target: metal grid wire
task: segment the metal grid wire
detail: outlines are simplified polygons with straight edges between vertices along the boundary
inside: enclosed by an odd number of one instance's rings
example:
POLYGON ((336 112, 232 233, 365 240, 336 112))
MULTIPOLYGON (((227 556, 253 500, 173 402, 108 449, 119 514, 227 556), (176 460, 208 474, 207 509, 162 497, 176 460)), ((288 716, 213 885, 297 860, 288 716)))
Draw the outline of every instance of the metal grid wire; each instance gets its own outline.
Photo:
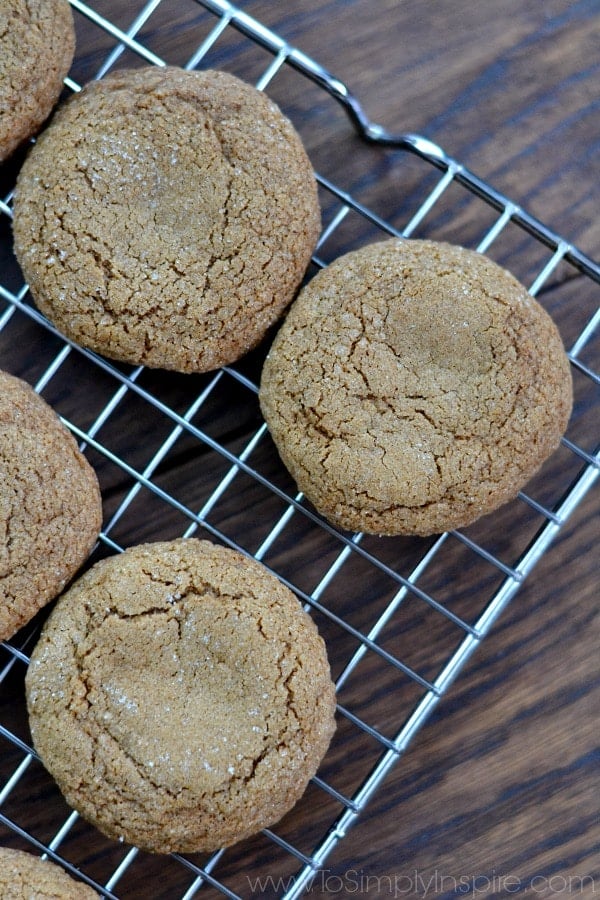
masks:
MULTIPOLYGON (((237 897, 273 893, 290 898, 302 894, 373 795, 597 477, 598 304, 599 266, 421 136, 390 134, 370 122, 348 88, 303 54, 224 0, 189 0, 187 29, 199 32, 195 53, 185 60, 171 59, 166 23, 174 5, 167 0, 123 5, 128 22, 108 22, 93 4, 71 0, 78 27, 78 55, 85 78, 101 77, 116 65, 173 62, 192 68, 218 64, 221 41, 257 48, 265 54, 248 64, 256 87, 277 93, 278 78, 285 82, 278 101, 284 108, 289 72, 350 119, 366 142, 389 147, 399 174, 398 210, 383 215, 323 174, 318 176, 325 224, 313 263, 319 268, 345 249, 388 234, 451 239, 497 257, 546 303, 564 335, 575 377, 575 409, 569 429, 553 459, 502 514, 468 529, 427 539, 381 539, 338 532, 312 511, 282 468, 259 413, 257 399, 260 351, 241 363, 204 376, 181 376, 116 365, 65 341, 35 309, 10 253, 11 184, 1 185, 0 224, 4 251, 0 297, 0 365, 27 379, 56 408, 96 468, 103 490, 105 524, 92 561, 135 542, 204 533, 261 561, 305 602, 326 640, 338 691, 338 732, 327 757, 297 808, 279 825, 245 844, 206 856, 156 858, 104 839, 65 806, 30 745, 24 709, 23 676, 43 615, 0 649, 0 825, 3 841, 47 855, 109 897, 159 896, 190 898, 200 895, 237 897), (373 705, 385 696, 389 713, 383 721, 373 705), (370 701, 359 688, 367 678, 375 687, 370 701), (267 872, 272 882, 256 881, 267 872)), ((69 78, 66 88, 76 92, 80 84, 69 78)))

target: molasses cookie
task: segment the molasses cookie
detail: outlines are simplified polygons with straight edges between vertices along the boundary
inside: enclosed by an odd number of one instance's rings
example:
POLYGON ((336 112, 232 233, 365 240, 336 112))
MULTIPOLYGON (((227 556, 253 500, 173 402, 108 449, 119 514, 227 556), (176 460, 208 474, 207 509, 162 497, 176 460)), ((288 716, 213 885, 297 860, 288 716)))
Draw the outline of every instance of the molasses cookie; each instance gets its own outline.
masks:
POLYGON ((301 292, 275 339, 264 366, 260 395, 261 408, 282 460, 306 496, 323 515, 341 528, 379 534, 429 534, 464 526, 514 497, 558 444, 568 422, 572 401, 570 367, 558 332, 551 318, 515 278, 483 255, 454 246, 427 241, 389 239, 345 255, 320 272, 301 292))
POLYGON ((210 370, 234 361, 256 345, 290 302, 304 274, 317 239, 320 221, 315 178, 305 151, 294 128, 272 101, 253 87, 224 72, 146 67, 118 72, 89 85, 62 108, 29 155, 18 178, 14 214, 15 251, 38 307, 61 331, 80 344, 118 360, 190 373, 210 370))
POLYGON ((0 372, 0 640, 8 639, 43 606, 57 596, 88 556, 99 534, 102 515, 100 492, 95 472, 80 451, 75 440, 46 402, 26 383, 4 372, 0 372))
POLYGON ((291 592, 258 563, 230 549, 192 538, 135 546, 90 568, 60 599, 45 626, 31 659, 26 685, 31 731, 35 748, 69 803, 109 837, 122 838, 152 852, 206 852, 239 840, 277 821, 300 797, 326 751, 334 728, 334 695, 325 648, 314 623, 291 592))
POLYGON ((70 6, 67 0, 0 0, 0 162, 5 159, 25 140, 35 134, 50 113, 60 95, 65 77, 72 63, 75 46, 74 24, 70 6))
POLYGON ((0 847, 0 895, 3 900, 93 900, 99 896, 94 890, 73 878, 57 865, 26 852, 0 847))

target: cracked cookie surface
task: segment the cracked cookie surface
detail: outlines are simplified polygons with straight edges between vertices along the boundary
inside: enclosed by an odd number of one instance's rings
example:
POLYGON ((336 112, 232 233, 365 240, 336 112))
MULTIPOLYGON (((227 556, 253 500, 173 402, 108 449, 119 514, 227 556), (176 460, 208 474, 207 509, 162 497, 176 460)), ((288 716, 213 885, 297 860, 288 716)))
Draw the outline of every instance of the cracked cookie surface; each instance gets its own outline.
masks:
POLYGON ((102 518, 101 498, 96 473, 79 449, 75 440, 50 406, 25 382, 5 372, 0 372, 0 639, 6 640, 31 619, 39 609, 56 597, 87 558, 99 534, 102 518))
POLYGON ((314 174, 297 132, 275 104, 255 88, 224 72, 147 67, 115 73, 87 86, 62 107, 30 153, 17 181, 14 215, 15 251, 38 307, 70 338, 107 356, 126 362, 187 372, 211 370, 235 360, 254 347, 292 299, 308 265, 320 229, 320 215, 314 174))
POLYGON ((6 848, 0 848, 0 895, 3 900, 93 900, 100 897, 93 889, 69 875, 55 863, 34 856, 30 853, 6 848))
POLYGON ((70 6, 67 0, 0 0, 0 162, 7 158, 17 147, 36 132, 49 115, 60 95, 65 77, 72 63, 75 46, 74 24, 70 6))
POLYGON ((35 747, 69 803, 105 833, 153 852, 212 850, 233 843, 279 820, 300 797, 327 749, 334 727, 335 698, 325 648, 315 625, 293 594, 257 562, 207 541, 188 539, 135 546, 94 566, 60 600, 47 623, 32 656, 26 682, 31 731, 35 747))
POLYGON ((360 249, 334 261, 302 290, 281 327, 264 364, 259 395, 262 411, 282 460, 306 496, 325 517, 341 528, 378 534, 430 534, 464 526, 514 497, 559 443, 571 411, 572 389, 569 365, 558 331, 548 314, 513 276, 480 254, 451 245, 427 241, 389 239, 360 249))

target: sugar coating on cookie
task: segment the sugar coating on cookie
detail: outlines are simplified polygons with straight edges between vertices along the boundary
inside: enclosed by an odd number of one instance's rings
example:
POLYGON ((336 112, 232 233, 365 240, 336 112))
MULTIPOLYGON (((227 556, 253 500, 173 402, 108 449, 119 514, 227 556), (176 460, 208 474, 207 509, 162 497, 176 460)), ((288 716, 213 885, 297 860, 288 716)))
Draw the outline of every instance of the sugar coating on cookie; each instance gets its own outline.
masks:
POLYGON ((98 537, 102 519, 101 497, 96 474, 70 433, 50 406, 26 382, 0 371, 0 639, 6 640, 34 616, 39 609, 56 597, 85 561, 98 537))
POLYGON ((70 804, 108 836, 123 839, 152 852, 205 852, 239 840, 277 821, 300 797, 326 751, 333 732, 335 700, 324 643, 314 623, 291 592, 258 563, 230 549, 192 538, 137 546, 97 564, 59 599, 34 651, 25 683, 34 746, 70 804))
POLYGON ((388 239, 338 258, 303 289, 277 334, 264 365, 260 391, 261 408, 283 462, 309 500, 328 519, 343 529, 379 534, 430 534, 465 526, 514 497, 556 447, 567 425, 573 400, 570 367, 556 326, 542 307, 512 275, 482 255, 453 245, 428 241, 388 239))
POLYGON ((118 72, 90 85, 64 105, 31 152, 17 180, 14 214, 15 251, 38 307, 70 338, 107 356, 127 362, 187 372, 211 370, 235 360, 255 346, 293 298, 309 262, 319 233, 320 217, 315 176, 297 132, 275 104, 255 88, 224 72, 147 67, 118 72))
POLYGON ((93 889, 72 877, 55 863, 34 856, 28 852, 5 848, 0 848, 0 895, 3 900, 93 900, 99 896, 93 889))
POLYGON ((68 0, 0 0, 0 162, 7 158, 20 144, 35 134, 46 119, 59 98, 65 77, 72 63, 75 46, 74 22, 68 0))

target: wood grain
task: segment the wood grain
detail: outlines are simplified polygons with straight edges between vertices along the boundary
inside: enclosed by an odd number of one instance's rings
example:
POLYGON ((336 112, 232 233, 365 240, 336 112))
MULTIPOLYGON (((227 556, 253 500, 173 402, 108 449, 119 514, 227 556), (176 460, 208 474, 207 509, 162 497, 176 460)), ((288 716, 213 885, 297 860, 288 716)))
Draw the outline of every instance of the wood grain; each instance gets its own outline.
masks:
MULTIPOLYGON (((356 821, 308 887, 320 897, 587 897, 600 896, 598 589, 599 492, 597 486, 580 505, 356 821)), ((600 11, 597 0, 473 3, 469 0, 292 0, 286 3, 246 0, 241 7, 346 82, 373 121, 393 131, 422 133, 595 259, 600 258, 598 87, 600 83, 600 11)), ((255 394, 226 373, 218 380, 145 372, 98 435, 102 448, 87 450, 100 475, 107 523, 136 483, 133 475, 112 464, 103 447, 141 473, 178 422, 148 401, 153 398, 182 416, 201 389, 209 399, 150 478, 185 507, 177 509, 143 487, 115 524, 110 537, 119 544, 179 535, 227 472, 231 462, 204 442, 199 432, 239 455, 261 425, 255 394)), ((341 107, 307 78, 284 66, 267 88, 296 123, 317 171, 398 228, 403 228, 440 173, 402 152, 370 146, 359 138, 341 107)), ((371 648, 340 687, 340 704, 382 737, 380 741, 343 714, 321 776, 346 797, 352 797, 426 691, 422 686, 371 648)), ((322 589, 315 618, 326 639, 334 673, 339 677, 358 645, 356 634, 338 625, 336 616, 364 634, 403 587, 381 565, 407 578, 436 539, 366 540, 344 561, 340 576, 322 589)), ((258 483, 252 473, 294 496, 294 487, 266 438, 207 518, 209 525, 254 554, 287 504, 258 483)), ((415 592, 407 591, 377 640, 384 652, 399 656, 419 677, 435 679, 465 633, 415 592)), ((416 582, 419 591, 472 626, 505 575, 451 535, 416 582)), ((301 592, 312 593, 345 545, 299 512, 270 547, 263 560, 301 592)), ((42 392, 48 401, 81 429, 88 428, 119 384, 75 349, 42 392)), ((170 63, 185 64, 213 25, 194 0, 163 0, 140 33, 142 43, 170 63)), ((258 876, 293 877, 300 862, 261 835, 225 852, 213 875, 242 896, 278 896, 280 889, 251 887, 258 876)), ((0 812, 48 842, 69 811, 36 760, 0 808, 0 812)), ((540 294, 569 346, 598 306, 598 286, 565 264, 555 270, 540 294)), ((33 320, 18 313, 0 335, 0 365, 36 383, 62 345, 33 320)), ((418 230, 420 234, 476 245, 495 218, 494 212, 453 185, 418 230)), ((470 529, 467 536, 513 567, 542 520, 520 501, 470 529)), ((179 861, 140 854, 114 890, 122 899, 182 897, 195 877, 179 861)), ((312 785, 296 810, 275 829, 278 835, 308 856, 340 814, 341 804, 312 785)), ((66 856, 103 884, 127 853, 79 820, 63 846, 66 856)), ((548 258, 548 250, 516 228, 509 227, 489 252, 529 284, 548 258)), ((271 57, 229 28, 204 61, 256 80, 271 57)), ((576 408, 568 435, 590 454, 597 450, 598 385, 575 372, 576 408)), ((581 469, 581 461, 563 447, 529 487, 531 496, 550 507, 556 504, 581 469)), ((78 15, 78 53, 72 76, 82 82, 94 76, 115 40, 78 15)), ((1 685, 0 721, 26 742, 29 734, 22 699, 24 666, 17 662, 1 685)), ((321 250, 324 260, 379 234, 377 229, 352 212, 321 250)), ((0 215, 1 283, 17 292, 22 281, 11 251, 8 217, 0 215)), ((141 4, 96 0, 93 8, 126 30, 141 4)), ((21 761, 22 753, 4 739, 0 748, 0 773, 5 781, 21 761)), ((10 191, 20 159, 0 170, 0 194, 10 191)), ((257 379, 262 356, 259 350, 240 365, 245 375, 257 379)), ((340 203, 323 190, 324 223, 332 221, 340 203)), ((598 338, 582 356, 586 366, 598 367, 598 338)), ((18 846, 28 845, 0 824, 0 839, 18 846)), ((117 64, 140 64, 138 56, 126 50, 117 64)), ((196 896, 223 896, 207 885, 196 896)))

